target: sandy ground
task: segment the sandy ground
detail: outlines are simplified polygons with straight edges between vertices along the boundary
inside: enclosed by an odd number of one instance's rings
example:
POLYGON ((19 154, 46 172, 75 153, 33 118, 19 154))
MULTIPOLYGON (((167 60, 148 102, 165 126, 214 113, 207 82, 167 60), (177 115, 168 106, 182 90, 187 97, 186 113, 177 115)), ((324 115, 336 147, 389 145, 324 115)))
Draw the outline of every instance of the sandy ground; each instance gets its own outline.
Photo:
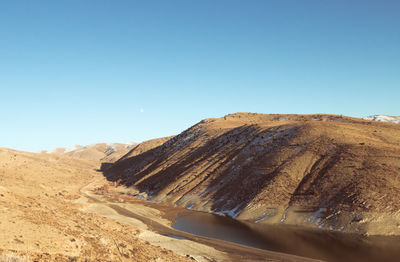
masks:
POLYGON ((1 148, 0 150, 0 261, 190 261, 191 259, 177 254, 169 250, 157 247, 144 240, 140 239, 141 230, 137 227, 128 223, 124 223, 92 213, 82 211, 85 206, 89 206, 88 201, 81 197, 80 188, 99 176, 93 163, 45 155, 25 153, 1 148))

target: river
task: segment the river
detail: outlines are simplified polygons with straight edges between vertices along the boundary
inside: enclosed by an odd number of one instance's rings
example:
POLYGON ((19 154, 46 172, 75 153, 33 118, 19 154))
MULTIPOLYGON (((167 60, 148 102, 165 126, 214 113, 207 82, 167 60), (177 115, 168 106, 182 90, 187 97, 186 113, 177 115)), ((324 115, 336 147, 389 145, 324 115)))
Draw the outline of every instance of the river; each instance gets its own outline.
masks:
POLYGON ((321 260, 338 262, 351 261, 400 261, 400 237, 375 236, 369 237, 353 234, 338 232, 330 232, 313 230, 309 230, 283 225, 271 225, 248 223, 238 221, 228 217, 201 212, 185 212, 177 217, 173 227, 178 230, 197 235, 224 240, 262 249, 292 254, 321 260))

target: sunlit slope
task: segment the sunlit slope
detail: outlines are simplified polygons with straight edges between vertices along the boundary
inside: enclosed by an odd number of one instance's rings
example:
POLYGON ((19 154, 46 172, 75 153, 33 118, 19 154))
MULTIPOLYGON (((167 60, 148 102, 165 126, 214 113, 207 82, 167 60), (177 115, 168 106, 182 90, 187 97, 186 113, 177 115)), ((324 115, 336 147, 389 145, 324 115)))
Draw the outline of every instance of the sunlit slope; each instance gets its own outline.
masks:
POLYGON ((107 177, 138 190, 143 196, 155 201, 165 202, 189 208, 226 214, 236 218, 260 222, 281 222, 295 224, 308 224, 325 228, 357 230, 373 231, 371 224, 378 214, 387 214, 380 221, 388 224, 397 222, 384 220, 398 216, 400 207, 400 126, 392 123, 383 123, 333 115, 273 115, 238 113, 215 119, 206 119, 158 147, 135 156, 122 159, 104 173, 107 177))

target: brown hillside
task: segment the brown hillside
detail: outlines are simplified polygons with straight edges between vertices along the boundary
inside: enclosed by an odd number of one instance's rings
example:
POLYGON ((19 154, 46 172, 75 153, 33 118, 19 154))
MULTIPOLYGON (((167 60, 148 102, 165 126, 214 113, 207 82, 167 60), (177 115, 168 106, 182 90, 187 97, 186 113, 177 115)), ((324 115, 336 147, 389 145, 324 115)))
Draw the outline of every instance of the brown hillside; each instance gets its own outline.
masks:
POLYGON ((400 125, 389 123, 382 123, 335 115, 270 115, 246 113, 236 113, 217 119, 206 119, 160 146, 137 155, 126 156, 105 172, 108 179, 116 181, 133 188, 153 201, 179 205, 184 207, 230 215, 230 216, 262 223, 273 223, 280 222, 322 227, 333 230, 361 231, 370 233, 399 234, 400 229, 397 225, 400 217, 400 125))
POLYGON ((191 261, 190 259, 144 241, 138 236, 143 230, 129 224, 118 222, 116 214, 112 213, 111 219, 106 217, 106 206, 102 206, 100 215, 89 212, 96 204, 90 201, 81 193, 81 189, 96 180, 100 184, 105 182, 94 170, 99 166, 92 161, 79 160, 63 156, 27 153, 8 149, 0 148, 0 261, 191 261))

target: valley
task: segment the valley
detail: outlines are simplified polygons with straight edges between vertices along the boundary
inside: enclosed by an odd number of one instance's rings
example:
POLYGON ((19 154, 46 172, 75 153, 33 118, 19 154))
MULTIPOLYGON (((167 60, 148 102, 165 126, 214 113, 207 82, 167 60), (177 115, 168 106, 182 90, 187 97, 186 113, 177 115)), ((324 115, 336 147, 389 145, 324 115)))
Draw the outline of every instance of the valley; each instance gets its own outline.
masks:
POLYGON ((176 136, 155 139, 136 144, 100 144, 36 153, 30 153, 0 148, 0 231, 0 261, 93 261, 311 261, 316 260, 339 261, 389 261, 398 254, 400 210, 398 199, 400 191, 400 125, 334 115, 270 115, 247 113, 236 113, 219 118, 205 119, 176 136))

